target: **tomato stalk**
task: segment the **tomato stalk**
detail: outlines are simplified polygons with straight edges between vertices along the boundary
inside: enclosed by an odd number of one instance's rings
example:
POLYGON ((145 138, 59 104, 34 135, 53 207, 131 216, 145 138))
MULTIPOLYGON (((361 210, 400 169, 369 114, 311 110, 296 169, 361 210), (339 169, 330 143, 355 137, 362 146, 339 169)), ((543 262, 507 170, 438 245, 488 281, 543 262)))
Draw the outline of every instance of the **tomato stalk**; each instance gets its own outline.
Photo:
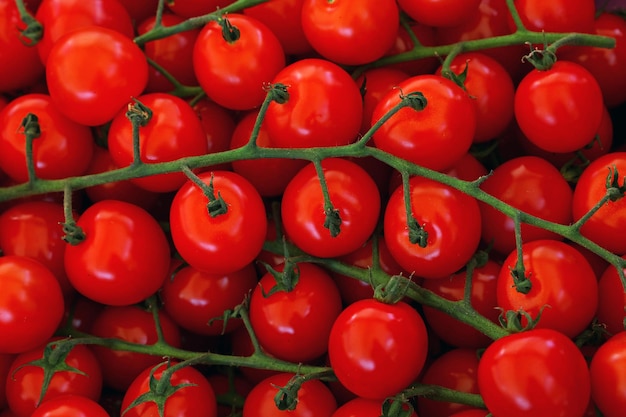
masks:
POLYGON ((213 176, 211 173, 211 178, 208 185, 201 180, 188 166, 183 166, 183 172, 194 184, 200 188, 209 201, 207 204, 207 208, 208 212, 211 217, 216 217, 220 215, 228 213, 228 205, 222 197, 218 190, 216 197, 213 181, 213 176))
POLYGON ((20 30, 20 39, 26 46, 35 46, 41 39, 43 35, 43 25, 35 19, 25 6, 23 0, 15 0, 16 5, 20 15, 21 20, 25 25, 24 29, 20 30))
POLYGON ((63 240, 72 245, 76 245, 83 241, 86 237, 82 229, 75 222, 72 209, 72 189, 68 183, 64 190, 63 204, 65 221, 62 223, 64 235, 63 240))
POLYGON ((532 288, 532 283, 526 274, 523 259, 523 252, 522 248, 523 242, 521 234, 521 222, 519 212, 514 217, 514 223, 515 239, 517 255, 517 259, 515 267, 510 271, 517 291, 524 294, 528 294, 532 288))
POLYGON ((152 111, 138 100, 134 98, 134 103, 129 104, 126 116, 132 124, 133 155, 133 161, 131 166, 136 166, 142 164, 140 146, 140 127, 145 127, 152 117, 152 111))
POLYGON ((25 147, 26 163, 28 175, 28 182, 31 186, 37 179, 35 168, 35 164, 33 152, 33 140, 39 138, 41 134, 41 129, 37 115, 29 112, 24 118, 20 126, 21 131, 25 134, 25 147))

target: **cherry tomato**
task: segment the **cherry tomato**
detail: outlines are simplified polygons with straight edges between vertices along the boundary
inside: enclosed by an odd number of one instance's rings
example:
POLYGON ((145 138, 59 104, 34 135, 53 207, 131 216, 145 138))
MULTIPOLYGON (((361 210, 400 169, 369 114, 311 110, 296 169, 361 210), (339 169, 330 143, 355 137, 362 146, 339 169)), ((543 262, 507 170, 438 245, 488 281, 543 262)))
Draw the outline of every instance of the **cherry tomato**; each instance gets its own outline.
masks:
POLYGON ((423 320, 417 311, 402 301, 395 304, 388 304, 372 299, 358 301, 346 307, 337 318, 331 330, 328 345, 328 352, 331 365, 339 382, 356 395, 366 398, 381 400, 394 395, 416 380, 424 365, 428 348, 428 338, 423 320))
MULTIPOLYGON (((201 372, 190 366, 186 366, 171 373, 171 378, 168 385, 181 387, 168 397, 165 401, 162 417, 217 417, 217 403, 214 391, 210 384, 201 372)), ((132 402, 145 393, 150 392, 154 382, 162 380, 164 371, 169 367, 166 363, 158 366, 146 368, 132 383, 125 393, 121 408, 125 417, 136 417, 155 416, 159 415, 156 403, 152 401, 148 401, 129 408, 132 402)), ((175 365, 175 361, 169 364, 175 365)))
POLYGON ((408 272, 420 277, 431 279, 444 277, 456 272, 466 264, 477 249, 480 240, 481 220, 480 212, 476 200, 450 187, 423 177, 412 177, 409 184, 412 213, 418 223, 428 235, 425 247, 420 247, 418 243, 410 243, 407 225, 407 217, 403 195, 403 187, 398 187, 389 198, 384 216, 385 242, 395 260, 408 272), (447 207, 444 212, 441 207, 447 207))
POLYGON ((614 266, 610 265, 605 268, 598 282, 598 290, 599 296, 598 300, 597 318, 599 322, 606 327, 607 332, 611 335, 617 334, 624 330, 624 322, 626 318, 626 293, 617 269, 614 266))
POLYGON ((512 274, 517 262, 517 251, 513 251, 504 261, 497 282, 497 296, 498 306, 505 310, 524 311, 534 318, 541 314, 537 328, 549 328, 560 331, 572 339, 587 327, 595 315, 598 302, 598 287, 595 273, 584 256, 573 247, 563 242, 552 240, 537 240, 522 244, 524 273, 532 285, 530 291, 525 294, 517 290, 512 274))
POLYGON ((176 14, 185 18, 190 18, 214 12, 219 9, 225 7, 234 2, 234 0, 211 0, 199 2, 195 0, 177 0, 166 3, 167 7, 176 14))
POLYGON ((446 27, 458 25, 464 21, 468 15, 478 9, 481 0, 398 0, 399 7, 413 19, 424 24, 435 27, 446 27))
POLYGON ((319 179, 313 163, 306 166, 289 182, 283 195, 281 207, 282 218, 285 234, 301 249, 314 256, 323 257, 333 257, 347 254, 361 247, 369 238, 375 229, 380 213, 380 196, 375 182, 363 169, 354 163, 340 158, 330 158, 322 161, 321 165, 332 205, 340 218, 339 233, 333 237, 330 228, 326 227, 328 213, 319 179))
POLYGON ((85 239, 76 245, 68 245, 65 252, 65 268, 70 282, 81 294, 99 303, 118 306, 138 303, 155 293, 162 284, 168 272, 170 255, 169 245, 163 231, 156 220, 140 207, 125 202, 113 200, 104 200, 90 206, 78 219, 77 224, 85 234, 85 239))
MULTIPOLYGON (((430 47, 436 45, 435 32, 435 28, 416 22, 410 22, 408 29, 403 24, 399 26, 398 31, 394 45, 388 50, 385 56, 392 56, 410 51, 414 49, 414 40, 413 36, 418 40, 421 45, 430 47)), ((417 59, 386 65, 384 68, 396 69, 405 72, 411 76, 432 73, 440 62, 434 57, 430 58, 417 59)), ((367 119, 368 124, 371 119, 367 119)))
MULTIPOLYGON (((515 7, 526 29, 534 31, 559 32, 574 32, 593 33, 593 25, 595 14, 595 5, 593 0, 582 0, 566 1, 562 0, 547 2, 539 0, 516 0, 515 7)), ((515 27, 514 26, 511 18, 511 27, 515 27)))
POLYGON ((590 398, 590 380, 587 364, 580 350, 568 337, 557 331, 549 329, 534 329, 509 335, 497 340, 486 349, 480 360, 477 373, 479 390, 488 409, 494 417, 525 417, 529 415, 562 417, 583 416, 590 398))
POLYGON ((21 353, 35 348, 43 343, 51 337, 60 323, 64 313, 64 302, 61 288, 53 273, 39 262, 28 257, 15 255, 7 255, 0 258, 0 279, 3 289, 0 293, 0 332, 3 336, 0 340, 0 353, 21 353))
POLYGON ((269 28, 259 21, 247 15, 235 14, 228 14, 228 22, 239 30, 239 38, 234 40, 226 39, 219 22, 211 21, 203 27, 196 40, 193 53, 193 64, 198 81, 210 99, 227 108, 237 110, 247 110, 261 105, 266 96, 264 85, 270 82, 285 65, 285 55, 279 40, 269 28))
POLYGON ((344 65, 363 65, 374 61, 380 58, 391 48, 395 41, 399 25, 399 13, 397 3, 393 0, 362 0, 357 8, 349 1, 304 0, 302 8, 301 23, 305 36, 316 52, 333 62, 344 65))
POLYGON ((623 330, 613 336, 598 348, 591 361, 590 371, 592 399, 596 405, 605 417, 617 417, 622 413, 626 404, 626 376, 624 371, 626 364, 626 334, 623 330))
POLYGON ((171 205, 170 212, 170 224, 173 241, 176 249, 184 260, 199 270, 217 274, 230 273, 241 269, 253 261, 261 251, 266 234, 267 222, 263 201, 254 187, 244 178, 237 174, 226 171, 203 172, 197 177, 207 185, 213 184, 215 198, 222 198, 226 205, 226 212, 212 216, 207 207, 209 200, 197 185, 190 180, 178 190, 171 205))
MULTIPOLYGON (((292 271, 299 275, 293 289, 281 289, 271 293, 277 282, 276 278, 269 272, 264 275, 253 292, 250 301, 250 321, 261 346, 270 354, 280 359, 296 362, 307 362, 320 357, 327 352, 328 344, 328 336, 335 320, 342 309, 340 294, 332 278, 321 268, 309 263, 298 263, 292 271)), ((279 265, 276 270, 283 272, 285 265, 279 265)))
MULTIPOLYGON (((195 111, 201 123, 207 139, 208 149, 207 153, 216 153, 228 150, 231 139, 236 126, 235 116, 234 112, 223 107, 211 101, 205 97, 194 103, 192 107, 195 111)), ((228 164, 217 166, 213 166, 213 169, 226 169, 228 164)))
POLYGON ((130 39, 116 31, 101 27, 91 26, 73 31, 59 38, 49 53, 46 69, 46 79, 52 100, 63 114, 78 123, 90 126, 101 125, 111 120, 128 102, 133 97, 139 96, 146 86, 148 78, 148 63, 142 50, 130 39))
POLYGON ((476 118, 474 105, 468 95, 454 82, 437 75, 418 75, 401 82, 396 89, 383 96, 373 111, 371 123, 373 125, 401 101, 400 96, 416 92, 422 92, 427 101, 426 107, 420 112, 406 106, 399 110, 374 133, 373 140, 376 147, 408 161, 428 168, 441 171, 451 167, 468 151, 473 139, 476 127, 476 118))
POLYGON ((601 89, 592 74, 583 67, 573 62, 557 61, 549 70, 533 70, 524 77, 516 89, 514 103, 515 118, 521 130, 528 139, 541 149, 554 152, 570 152, 583 148, 592 141, 600 126, 603 110, 603 98, 601 89))
MULTIPOLYGON (((382 410, 382 405, 380 400, 374 400, 357 397, 341 405, 332 415, 332 417, 380 417, 382 410)), ((416 411, 412 411, 407 417, 417 417, 416 411)))
POLYGON ((31 417, 82 417, 86 416, 93 417, 108 417, 109 415, 105 409, 95 401, 86 397, 78 395, 64 395, 51 400, 46 401, 34 411, 31 417))

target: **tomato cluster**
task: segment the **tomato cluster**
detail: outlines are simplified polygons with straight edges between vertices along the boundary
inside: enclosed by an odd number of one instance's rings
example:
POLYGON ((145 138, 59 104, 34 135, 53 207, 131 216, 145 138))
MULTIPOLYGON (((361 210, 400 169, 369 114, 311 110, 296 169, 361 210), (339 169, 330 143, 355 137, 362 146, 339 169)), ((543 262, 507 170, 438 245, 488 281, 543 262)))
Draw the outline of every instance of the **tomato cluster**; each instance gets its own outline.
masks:
POLYGON ((625 342, 626 200, 626 154, 623 119, 626 97, 626 19, 587 0, 365 0, 358 3, 342 0, 138 0, 0 0, 0 417, 107 416, 348 416, 481 417, 621 415, 626 403, 625 342))

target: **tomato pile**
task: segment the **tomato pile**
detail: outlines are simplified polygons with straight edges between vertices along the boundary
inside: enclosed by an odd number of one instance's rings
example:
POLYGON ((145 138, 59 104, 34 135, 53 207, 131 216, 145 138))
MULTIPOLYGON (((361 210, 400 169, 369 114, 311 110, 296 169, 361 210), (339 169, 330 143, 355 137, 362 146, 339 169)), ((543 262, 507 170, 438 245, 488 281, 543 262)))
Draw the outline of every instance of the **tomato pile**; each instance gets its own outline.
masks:
POLYGON ((143 416, 486 417, 548 416, 561 417, 621 416, 626 405, 626 238, 626 147, 624 121, 626 95, 626 19, 609 2, 521 0, 219 0, 188 0, 0 0, 0 417, 143 416))

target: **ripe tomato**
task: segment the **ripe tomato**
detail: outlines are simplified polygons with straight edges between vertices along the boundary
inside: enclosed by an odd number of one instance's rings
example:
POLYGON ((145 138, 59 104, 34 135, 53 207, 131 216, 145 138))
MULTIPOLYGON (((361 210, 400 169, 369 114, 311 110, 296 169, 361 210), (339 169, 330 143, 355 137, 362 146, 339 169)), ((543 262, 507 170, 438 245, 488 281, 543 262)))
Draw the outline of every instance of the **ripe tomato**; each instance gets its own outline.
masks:
MULTIPOLYGON (((190 366, 187 366, 177 370, 171 374, 170 384, 175 387, 180 385, 184 385, 173 393, 165 400, 163 417, 217 417, 217 403, 214 391, 210 384, 201 372, 190 366)), ((129 408, 132 402, 145 393, 149 392, 155 382, 161 380, 162 376, 168 365, 165 363, 158 366, 146 368, 132 383, 126 392, 123 399, 121 409, 125 417, 136 417, 155 416, 159 415, 156 403, 151 400, 129 408)))
MULTIPOLYGON (((157 341, 157 336, 155 324, 152 313, 137 306, 110 307, 110 306, 103 309, 96 317, 91 327, 90 333, 97 337, 104 338, 114 338, 138 344, 149 345, 157 341)), ((145 369, 158 364, 162 359, 161 357, 118 350, 114 350, 101 346, 93 346, 93 350, 102 366, 102 371, 104 382, 107 387, 122 391, 126 390, 134 379, 145 369)), ((181 336, 178 328, 166 312, 159 311, 159 320, 165 341, 172 346, 181 347, 181 336)))
MULTIPOLYGON (((574 32, 593 33, 593 25, 595 14, 595 5, 593 0, 582 0, 566 1, 562 0, 547 2, 540 0, 516 0, 515 6, 525 27, 529 30, 535 31, 558 32, 574 32)), ((511 18, 511 27, 514 27, 511 18)))
MULTIPOLYGON (((99 362, 89 346, 85 345, 75 345, 66 357, 64 362, 70 367, 75 368, 77 372, 67 370, 55 372, 50 380, 43 402, 69 394, 80 395, 95 401, 99 399, 102 387, 102 375, 99 362)), ((31 416, 39 404, 41 392, 44 381, 44 369, 37 365, 30 365, 30 362, 43 359, 45 344, 32 350, 22 353, 16 357, 11 366, 7 380, 6 390, 9 408, 18 416, 31 416)))
MULTIPOLYGON (((374 400, 357 397, 341 405, 332 415, 332 417, 380 417, 382 405, 380 400, 374 400)), ((416 411, 412 411, 407 417, 417 417, 416 411)))
POLYGON ((395 260, 408 272, 424 278, 441 278, 456 272, 466 264, 477 249, 480 240, 481 218, 478 204, 475 199, 449 187, 426 178, 417 176, 410 179, 410 196, 413 215, 418 223, 428 234, 426 247, 422 248, 416 243, 410 243, 407 225, 407 216, 403 196, 403 187, 398 187, 389 198, 384 216, 385 242, 395 260), (444 212, 441 207, 447 207, 444 212))
POLYGON ((434 27, 445 27, 454 26, 462 23, 467 16, 477 10, 481 0, 398 0, 399 7, 413 19, 421 23, 434 27))
POLYGON ((68 245, 65 252, 65 269, 71 284, 83 295, 99 303, 118 306, 134 304, 144 300, 156 292, 163 282, 169 270, 170 251, 166 236, 158 223, 149 213, 137 206, 125 202, 113 200, 104 200, 90 206, 78 219, 77 224, 85 234, 85 239, 76 245, 68 245))
MULTIPOLYGON (((206 154, 208 149, 206 137, 201 124, 195 112, 187 102, 175 96, 165 93, 153 93, 140 96, 136 99, 152 111, 152 116, 146 125, 139 130, 141 160, 146 163, 153 163, 171 161, 179 158, 206 154)), ((132 135, 132 126, 127 117, 125 108, 113 118, 108 133, 108 145, 112 158, 118 166, 124 167, 132 164, 134 155, 132 135)), ((135 184, 150 191, 161 192, 176 191, 188 178, 182 173, 161 174, 142 178, 137 178, 130 180, 135 184)))
POLYGON ((210 99, 227 108, 237 110, 247 110, 261 105, 266 96, 263 86, 271 81, 285 65, 285 55, 279 40, 269 28, 259 21, 249 16, 240 14, 228 14, 227 20, 240 31, 239 39, 233 40, 225 39, 220 23, 212 21, 205 25, 196 39, 193 54, 193 64, 198 81, 210 99))
POLYGON ((359 397, 381 400, 394 395, 416 380, 424 365, 428 348, 428 338, 425 325, 420 315, 409 305, 401 301, 395 304, 386 304, 374 299, 358 301, 348 306, 340 313, 332 327, 328 344, 328 352, 331 365, 340 383, 359 397))
POLYGON ((513 280, 512 273, 517 261, 517 251, 513 251, 504 261, 497 282, 497 304, 505 311, 511 310, 517 311, 522 309, 535 319, 544 307, 537 328, 548 328, 560 331, 572 339, 586 328, 595 315, 598 302, 598 289, 596 276, 585 257, 572 246, 562 242, 553 240, 538 240, 522 244, 525 273, 533 286, 527 294, 518 291, 513 280))
POLYGON ((3 289, 0 293, 0 332, 3 336, 0 340, 0 353, 21 353, 35 348, 50 338, 60 323, 64 312, 64 304, 63 295, 59 284, 53 273, 39 262, 28 257, 15 255, 7 255, 0 258, 0 281, 3 289))
POLYGON ((626 293, 617 270, 614 266, 608 266, 600 277, 598 283, 598 287, 599 299, 597 313, 597 318, 600 323, 605 326, 608 333, 612 335, 618 334, 624 330, 624 322, 626 318, 626 293))
POLYGON ((568 337, 557 331, 549 329, 535 329, 509 335, 497 340, 486 349, 481 358, 478 367, 478 383, 480 392, 488 409, 494 417, 525 417, 530 415, 539 416, 570 417, 583 415, 590 399, 590 379, 586 361, 579 349, 568 337))
POLYGON ((304 0, 301 17, 302 28, 307 39, 316 52, 333 62, 343 65, 363 65, 374 61, 380 58, 391 48, 395 41, 399 26, 399 11, 395 0, 362 0, 357 8, 349 1, 304 0))
MULTIPOLYGON (((313 264, 299 262, 294 268, 294 272, 298 274, 298 279, 293 289, 270 292, 278 283, 270 271, 262 277, 252 294, 250 301, 250 321, 261 346, 271 355, 280 359, 296 362, 308 362, 325 354, 328 348, 328 336, 335 320, 342 309, 340 294, 333 280, 325 271, 313 264)), ((277 271, 284 272, 284 265, 278 265, 277 271)))
MULTIPOLYGON (((546 160, 533 156, 520 156, 507 161, 494 169, 480 187, 485 192, 520 210, 543 219, 561 224, 569 224, 572 219, 571 203, 573 194, 569 185, 558 170, 546 160)), ((508 255, 515 247, 515 230, 514 220, 486 203, 479 202, 482 218, 487 220, 482 223, 482 240, 488 244, 493 244, 493 248, 501 254, 508 255)), ((562 239, 553 232, 526 224, 521 224, 521 231, 522 237, 525 242, 541 239, 562 239)))
POLYGON ((92 417, 108 417, 109 415, 105 409, 95 401, 86 397, 78 395, 65 395, 51 400, 46 401, 34 411, 31 417, 83 417, 87 416, 92 417))
POLYGON ((375 229, 380 213, 380 197, 376 184, 366 171, 353 162, 339 158, 329 158, 321 162, 331 201, 341 220, 339 233, 334 237, 326 226, 327 212, 320 182, 313 163, 308 164, 289 182, 283 195, 281 207, 282 218, 285 234, 301 249, 314 256, 323 257, 332 257, 345 255, 361 247, 369 238, 375 229))
POLYGON ((0 168, 16 182, 22 183, 28 181, 28 174, 26 162, 25 134, 22 124, 24 118, 31 113, 37 116, 41 132, 38 138, 33 139, 33 161, 35 165, 35 173, 37 177, 47 179, 59 179, 83 174, 88 167, 94 146, 90 129, 67 118, 53 102, 50 96, 43 94, 27 94, 10 101, 0 114, 0 168))
POLYGON ((418 111, 405 107, 397 112, 374 133, 373 140, 375 146, 398 157, 421 166, 440 171, 450 168, 468 151, 473 139, 476 127, 476 118, 474 105, 468 95, 454 82, 437 75, 418 75, 399 83, 396 89, 383 96, 373 111, 371 123, 373 125, 395 106, 399 103, 401 94, 407 95, 414 92, 422 92, 428 102, 424 110, 418 111))
MULTIPOLYGON (((574 221, 578 220, 597 204, 606 193, 607 174, 612 171, 608 171, 614 169, 620 174, 617 180, 621 186, 623 180, 623 176, 626 171, 626 152, 612 152, 598 158, 587 166, 581 175, 574 190, 572 205, 572 212, 574 221)), ((608 250, 621 255, 626 254, 626 241, 623 237, 622 232, 626 226, 626 199, 621 199, 606 202, 581 228, 581 234, 608 250)))
POLYGON ((573 62, 558 61, 548 70, 533 70, 522 79, 515 92, 514 111, 516 120, 521 130, 528 139, 541 149, 554 152, 569 152, 581 149, 592 141, 600 126, 603 110, 603 98, 601 89, 592 74, 583 67, 573 62))
POLYGON ((185 18, 190 18, 214 12, 219 9, 229 5, 235 1, 233 0, 211 0, 199 2, 195 0, 176 0, 171 2, 167 2, 166 4, 169 9, 176 14, 185 18))
POLYGON ((200 270, 217 274, 230 273, 241 269, 253 261, 260 253, 266 236, 267 224, 264 205, 260 195, 250 183, 238 174, 226 171, 212 171, 199 174, 199 179, 208 185, 212 182, 216 196, 221 196, 227 207, 226 212, 212 217, 207 207, 208 199, 199 187, 190 180, 181 187, 176 194, 170 208, 170 224, 173 241, 177 251, 186 262, 200 270))
POLYGON ((598 348, 591 361, 590 369, 592 399, 604 417, 618 417, 623 411, 626 404, 626 376, 624 371, 626 368, 626 334, 623 330, 613 336, 598 348))
POLYGON ((287 414, 293 417, 305 417, 309 416, 322 417, 331 417, 337 406, 336 401, 328 387, 322 382, 316 379, 312 379, 303 383, 298 391, 298 401, 295 409, 290 411, 282 411, 277 408, 274 399, 278 392, 279 387, 284 387, 294 375, 289 373, 281 373, 276 375, 271 376, 260 382, 250 391, 244 403, 243 413, 243 417, 280 417, 287 414))
POLYGON ((178 325, 197 334, 212 335, 218 335, 224 332, 229 332, 241 326, 241 320, 229 319, 225 328, 223 320, 216 320, 209 324, 210 320, 220 318, 226 310, 231 310, 236 306, 244 301, 245 296, 254 289, 258 282, 255 268, 251 263, 238 271, 225 274, 214 274, 197 270, 191 266, 186 266, 178 270, 172 278, 166 279, 160 293, 165 310, 178 325))
POLYGON ((72 120, 84 125, 93 126, 104 124, 112 119, 128 102, 133 97, 139 96, 146 86, 148 78, 148 63, 142 50, 130 39, 116 31, 101 27, 91 26, 75 30, 61 37, 55 44, 49 54, 46 69, 46 81, 52 100, 63 114, 72 120))
MULTIPOLYGON (((204 97, 194 103, 192 107, 195 111, 201 123, 207 139, 208 149, 208 153, 216 153, 228 150, 231 139, 236 126, 235 113, 211 101, 204 97)), ((224 169, 230 165, 224 163, 224 166, 214 166, 213 169, 224 169)))
MULTIPOLYGON (((436 44, 434 28, 417 22, 410 22, 408 30, 402 23, 399 27, 394 45, 388 50, 385 56, 392 56, 410 51, 414 49, 414 39, 417 39, 422 46, 435 46, 436 44)), ((432 73, 440 62, 434 57, 429 58, 417 59, 386 65, 384 68, 396 69, 405 72, 411 76, 416 75, 432 73)), ((368 117, 367 121, 369 125, 370 120, 368 117)))
POLYGON ((264 121, 269 135, 278 147, 294 147, 298 148, 347 145, 357 138, 362 119, 362 99, 359 89, 347 71, 332 62, 315 58, 300 60, 288 65, 273 78, 272 83, 282 83, 288 87, 289 98, 283 105, 275 102, 270 103, 264 121))

